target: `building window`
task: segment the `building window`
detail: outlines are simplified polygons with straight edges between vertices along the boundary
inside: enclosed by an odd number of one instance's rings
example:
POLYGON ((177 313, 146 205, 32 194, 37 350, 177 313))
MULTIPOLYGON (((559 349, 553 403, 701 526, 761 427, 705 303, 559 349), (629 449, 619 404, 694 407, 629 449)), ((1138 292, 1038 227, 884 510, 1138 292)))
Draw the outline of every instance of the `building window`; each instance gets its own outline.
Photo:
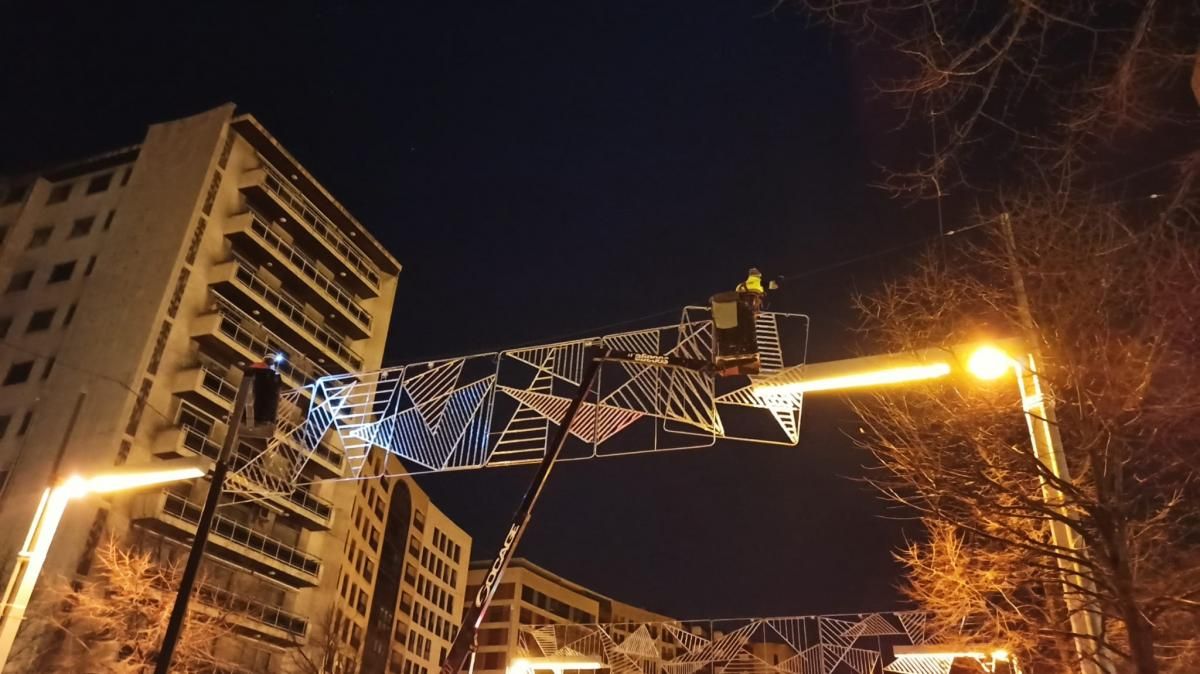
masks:
POLYGON ((111 183, 113 175, 111 172, 103 175, 95 176, 89 181, 86 192, 88 194, 92 194, 105 191, 108 189, 111 183))
POLYGON ((419 531, 424 531, 425 523, 425 515, 423 511, 419 510, 415 510, 413 518, 413 526, 419 531))
POLYGON ((91 275, 94 269, 97 257, 93 255, 89 259, 86 265, 84 272, 84 276, 86 277, 91 275))
POLYGON ((126 168, 123 174, 121 181, 121 186, 127 185, 130 179, 132 171, 132 166, 126 168))
POLYGON ((71 304, 66 311, 65 315, 63 320, 62 327, 65 328, 69 326, 73 320, 76 311, 77 305, 75 304, 71 304))
POLYGON ((50 240, 53 230, 53 226, 44 226, 35 229, 32 233, 31 237, 26 249, 34 249, 44 247, 50 240))
POLYGON ((26 411, 18 428, 17 433, 18 436, 24 436, 28 430, 32 419, 33 411, 31 410, 26 411))
POLYGON ((0 439, 2 439, 6 433, 11 421, 11 415, 5 414, 0 416, 0 439))
POLYGON ((109 211, 103 224, 102 229, 104 231, 108 231, 111 227, 113 220, 115 216, 115 210, 109 211))
POLYGON ((56 362, 56 356, 50 356, 47 361, 41 377, 42 381, 48 379, 51 373, 56 362))
POLYGON ((0 339, 6 338, 11 327, 13 320, 11 317, 0 317, 0 339))
POLYGON ((68 281, 72 276, 76 265, 76 261, 70 261, 55 265, 52 269, 47 284, 51 284, 68 281))
POLYGON ((9 369, 3 381, 3 386, 15 385, 27 382, 34 366, 34 361, 24 361, 12 364, 9 369))
POLYGON ((234 136, 232 133, 228 133, 218 161, 219 167, 223 169, 227 166, 234 143, 234 136))
POLYGON ((26 333, 38 332, 49 329, 52 323, 55 312, 54 308, 36 311, 32 314, 26 329, 26 333))
POLYGON ((202 208, 202 212, 207 216, 211 215, 212 211, 218 192, 221 180, 221 173, 217 169, 213 174, 202 208))
POLYGON ((80 238, 88 235, 92 229, 95 219, 93 215, 88 217, 75 220, 68 235, 68 239, 80 238))
POLYGON ((33 270, 26 270, 13 274, 7 287, 6 292, 11 293, 25 290, 29 287, 34 274, 33 270))
POLYGON ((194 263, 198 252, 200 248, 206 228, 206 220, 201 216, 193 233, 191 241, 185 257, 186 262, 190 264, 194 263))
POLYGON ((47 200, 47 204, 56 204, 67 200, 71 191, 71 183, 55 185, 50 192, 47 200))
POLYGON ((0 245, 7 237, 7 235, 10 230, 11 229, 9 225, 2 225, 0 228, 0 245))

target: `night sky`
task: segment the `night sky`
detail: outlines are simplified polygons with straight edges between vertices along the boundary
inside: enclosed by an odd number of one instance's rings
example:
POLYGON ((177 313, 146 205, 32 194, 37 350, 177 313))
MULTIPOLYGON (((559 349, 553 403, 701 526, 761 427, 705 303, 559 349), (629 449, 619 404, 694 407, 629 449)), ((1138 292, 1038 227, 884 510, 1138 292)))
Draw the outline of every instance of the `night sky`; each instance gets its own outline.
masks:
MULTIPOLYGON (((938 232, 932 209, 908 207, 873 189, 878 163, 903 158, 910 143, 889 131, 896 117, 872 97, 870 79, 884 62, 792 12, 767 13, 767 3, 690 0, 685 2, 392 3, 374 9, 267 3, 10 3, 0 24, 0 171, 19 169, 137 142, 148 123, 182 117, 231 100, 263 122, 404 264, 389 341, 388 364, 554 340, 644 316, 620 328, 673 322, 680 307, 731 287, 751 264, 786 279, 773 307, 812 316, 811 361, 855 355, 851 294, 869 289, 916 248, 872 256, 938 232)), ((869 458, 851 446, 854 418, 836 399, 807 403, 799 448, 736 445, 661 456, 607 459, 564 465, 556 471, 519 554, 616 598, 683 618, 798 614, 886 609, 899 603, 891 549, 903 540, 902 527, 873 492, 854 480, 869 458)), ((494 552, 530 472, 509 468, 421 479, 438 504, 475 536, 477 557, 494 552)))

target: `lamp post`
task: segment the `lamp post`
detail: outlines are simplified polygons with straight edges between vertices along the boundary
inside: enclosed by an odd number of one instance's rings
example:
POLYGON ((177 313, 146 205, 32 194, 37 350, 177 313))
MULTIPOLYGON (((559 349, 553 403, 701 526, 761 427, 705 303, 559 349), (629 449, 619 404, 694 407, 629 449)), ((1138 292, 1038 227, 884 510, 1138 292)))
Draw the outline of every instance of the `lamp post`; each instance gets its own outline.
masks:
POLYGON ((182 460, 157 463, 149 466, 101 474, 88 478, 76 475, 44 491, 4 592, 0 612, 0 672, 10 656, 14 641, 58 527, 70 501, 94 494, 106 494, 200 478, 206 473, 197 461, 182 460))
MULTIPOLYGON (((753 389, 758 396, 844 390, 936 379, 949 375, 964 364, 967 371, 978 379, 995 380, 1012 373, 1016 375, 1023 410, 1035 456, 1054 479, 1039 476, 1043 498, 1049 506, 1066 513, 1064 495, 1057 485, 1071 480, 1052 403, 1038 374, 1035 357, 1020 340, 1007 340, 997 343, 949 348, 932 348, 915 352, 849 359, 794 367, 762 378, 753 389)), ((1099 645, 1103 631, 1102 618, 1094 603, 1081 594, 1095 595, 1095 582, 1084 573, 1078 558, 1086 556, 1083 540, 1060 518, 1054 518, 1051 524, 1051 536, 1055 546, 1071 552, 1075 557, 1057 556, 1057 563, 1064 574, 1063 593, 1082 674, 1112 674, 1113 665, 1099 645)))
POLYGON ((241 433, 247 402, 253 391, 252 419, 246 435, 270 436, 275 430, 280 388, 280 376, 274 367, 286 361, 286 355, 281 353, 245 368, 227 423, 227 431, 212 472, 210 488, 197 523, 197 528, 180 581, 180 585, 164 634, 155 667, 155 674, 168 674, 175 649, 184 627, 188 606, 229 467, 229 462, 241 433))

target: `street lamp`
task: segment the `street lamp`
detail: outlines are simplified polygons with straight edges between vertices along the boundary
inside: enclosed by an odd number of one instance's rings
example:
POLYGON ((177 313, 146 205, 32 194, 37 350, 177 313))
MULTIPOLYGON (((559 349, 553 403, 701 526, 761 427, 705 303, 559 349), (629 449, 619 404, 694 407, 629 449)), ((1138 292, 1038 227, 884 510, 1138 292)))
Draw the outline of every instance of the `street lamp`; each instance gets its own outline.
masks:
POLYGON ((70 501, 94 494, 107 494, 199 478, 205 474, 204 468, 195 459, 164 462, 87 477, 73 475, 60 484, 44 491, 6 587, 0 609, 0 669, 4 667, 11 653, 12 646, 59 524, 70 501))
MULTIPOLYGON (((1010 339, 998 342, 927 349, 909 353, 890 354, 797 366, 760 378, 753 389, 756 396, 769 397, 790 394, 853 389, 937 379, 961 369, 982 380, 996 380, 1010 373, 1015 375, 1035 457, 1054 478, 1054 482, 1039 475, 1044 502, 1062 511, 1066 510, 1064 495, 1055 482, 1069 483, 1071 479, 1053 406, 1039 376, 1035 356, 1022 341, 1010 339), (1024 354, 1020 359, 1012 354, 1024 354)), ((1056 561, 1065 575, 1063 595, 1083 674, 1107 674, 1112 671, 1111 663, 1099 647, 1103 628, 1100 613, 1080 594, 1095 595, 1095 582, 1083 573, 1079 560, 1060 555, 1056 561)), ((1052 518, 1050 525, 1054 545, 1082 556, 1086 554, 1082 539, 1062 518, 1052 518)))
POLYGON ((566 670, 598 670, 605 667, 604 663, 597 659, 581 655, 561 654, 547 657, 522 657, 513 659, 507 669, 507 674, 531 674, 538 670, 549 670, 559 674, 566 670))

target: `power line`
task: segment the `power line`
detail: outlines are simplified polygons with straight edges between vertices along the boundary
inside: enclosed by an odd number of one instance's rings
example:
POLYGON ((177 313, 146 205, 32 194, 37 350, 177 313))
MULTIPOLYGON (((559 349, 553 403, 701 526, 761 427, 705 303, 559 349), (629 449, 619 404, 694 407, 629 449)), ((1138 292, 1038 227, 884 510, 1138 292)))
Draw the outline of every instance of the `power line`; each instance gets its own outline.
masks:
MULTIPOLYGON (((0 340, 0 344, 17 351, 39 358, 53 359, 54 367, 63 367, 100 380, 115 384, 140 399, 143 395, 127 383, 110 375, 67 361, 60 360, 56 354, 42 353, 14 343, 7 340, 0 340)), ((145 402, 146 407, 161 417, 164 421, 173 422, 172 418, 151 404, 147 398, 145 402)))

